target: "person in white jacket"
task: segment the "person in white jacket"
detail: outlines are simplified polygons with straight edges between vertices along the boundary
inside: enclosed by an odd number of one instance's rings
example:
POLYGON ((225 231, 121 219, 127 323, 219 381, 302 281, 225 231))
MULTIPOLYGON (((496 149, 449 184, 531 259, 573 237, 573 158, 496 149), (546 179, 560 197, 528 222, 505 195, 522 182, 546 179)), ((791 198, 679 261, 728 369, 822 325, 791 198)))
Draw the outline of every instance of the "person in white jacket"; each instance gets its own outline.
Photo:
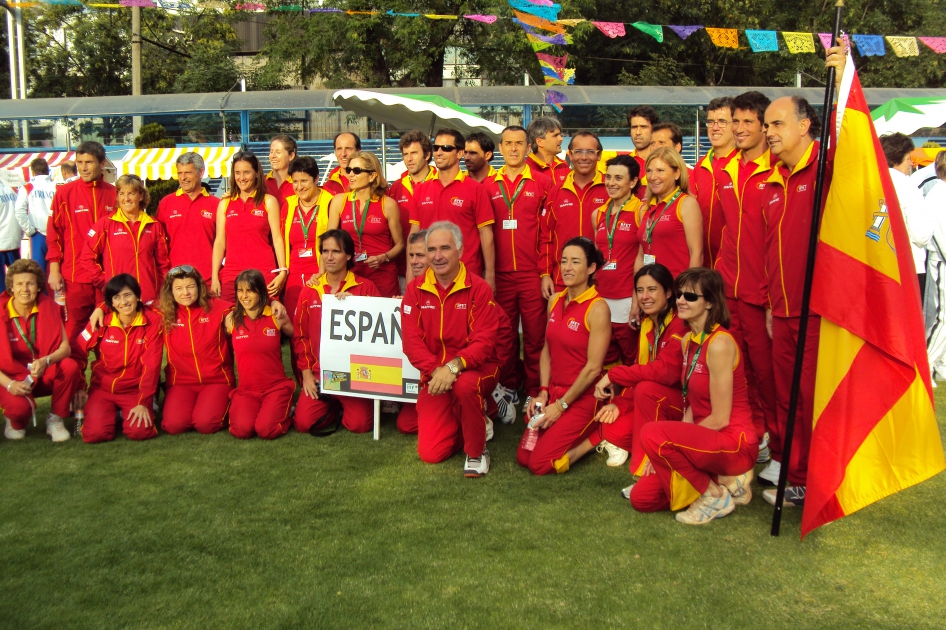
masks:
POLYGON ((36 158, 30 164, 32 177, 30 182, 19 189, 16 202, 15 213, 16 219, 23 231, 30 240, 31 258, 39 264, 45 272, 47 268, 46 257, 47 248, 46 243, 46 230, 48 219, 51 214, 51 205, 57 186, 51 181, 49 164, 42 158, 36 158))
POLYGON ((5 275, 7 267, 20 258, 20 242, 22 238, 22 231, 15 217, 15 205, 17 194, 15 190, 0 182, 0 264, 2 268, 0 272, 5 275))
POLYGON ((901 132, 882 136, 880 140, 888 165, 891 179, 894 186, 912 246, 913 256, 920 289, 920 302, 924 299, 926 279, 926 247, 932 237, 935 223, 921 192, 910 180, 910 176, 913 172, 913 163, 910 155, 915 147, 913 141, 901 132))
POLYGON ((925 199, 927 206, 934 218, 935 225, 934 234, 928 246, 928 271, 926 301, 924 306, 927 334, 927 347, 930 367, 934 378, 946 379, 946 151, 938 154, 933 164, 936 177, 928 188, 925 199))

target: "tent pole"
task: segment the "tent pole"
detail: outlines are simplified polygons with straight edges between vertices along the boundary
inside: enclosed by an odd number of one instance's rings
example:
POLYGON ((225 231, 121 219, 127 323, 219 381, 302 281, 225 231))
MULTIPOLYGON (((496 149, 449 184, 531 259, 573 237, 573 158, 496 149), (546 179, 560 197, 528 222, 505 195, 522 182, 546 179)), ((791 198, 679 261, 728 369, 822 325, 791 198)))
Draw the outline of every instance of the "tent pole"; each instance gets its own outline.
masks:
POLYGON ((382 176, 387 180, 386 169, 387 160, 386 141, 386 124, 381 122, 381 154, 382 176))

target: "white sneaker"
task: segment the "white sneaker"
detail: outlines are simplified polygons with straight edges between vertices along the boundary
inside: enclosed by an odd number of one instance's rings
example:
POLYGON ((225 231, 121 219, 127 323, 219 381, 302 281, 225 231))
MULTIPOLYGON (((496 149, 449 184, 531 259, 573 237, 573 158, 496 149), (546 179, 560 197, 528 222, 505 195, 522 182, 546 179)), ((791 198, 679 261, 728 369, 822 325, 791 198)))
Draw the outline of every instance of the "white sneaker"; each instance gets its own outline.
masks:
POLYGON ((494 429, 492 420, 488 417, 484 417, 486 425, 486 441, 488 442, 492 440, 494 436, 494 429))
POLYGON ((487 448, 485 446, 481 456, 475 458, 467 456, 464 467, 464 476, 468 478, 477 478, 485 476, 488 473, 490 465, 490 456, 487 448))
POLYGON ((629 454, 627 450, 612 444, 605 440, 602 440, 596 448, 596 451, 600 453, 606 451, 608 455, 607 464, 610 467, 617 467, 622 465, 627 461, 629 454))
POLYGON ((24 429, 19 430, 12 427, 11 421, 7 418, 5 418, 5 426, 4 435, 6 439, 11 440, 20 440, 24 438, 26 434, 26 430, 24 429))
POLYGON ((508 425, 514 423, 516 418, 516 411, 515 404, 512 397, 512 392, 501 385, 497 385, 492 395, 497 405, 498 413, 498 419, 504 424, 508 425))
POLYGON ((383 401, 381 407, 381 412, 385 414, 398 414, 400 410, 400 406, 397 402, 391 401, 383 401))
POLYGON ((624 488, 620 491, 625 500, 630 500, 631 492, 635 484, 631 484, 631 485, 624 488))
POLYGON ((750 502, 752 498, 751 481, 753 477, 753 470, 751 469, 745 473, 736 477, 727 487, 735 505, 739 506, 746 505, 750 502))
POLYGON ((699 525, 706 524, 715 519, 727 515, 735 509, 735 505, 726 486, 720 486, 722 497, 713 497, 708 491, 690 505, 688 509, 677 513, 676 520, 684 524, 699 525))
POLYGON ((781 467, 781 463, 773 459, 771 459, 766 467, 758 476, 759 481, 761 485, 770 486, 777 486, 781 467))
POLYGON ((46 431, 53 442, 62 442, 67 441, 71 438, 70 434, 63 424, 63 419, 51 413, 47 418, 46 423, 46 431))
POLYGON ((763 464, 768 463, 771 459, 771 454, 770 449, 768 443, 768 434, 765 434, 762 440, 759 445, 759 451, 756 463, 759 464, 763 464))

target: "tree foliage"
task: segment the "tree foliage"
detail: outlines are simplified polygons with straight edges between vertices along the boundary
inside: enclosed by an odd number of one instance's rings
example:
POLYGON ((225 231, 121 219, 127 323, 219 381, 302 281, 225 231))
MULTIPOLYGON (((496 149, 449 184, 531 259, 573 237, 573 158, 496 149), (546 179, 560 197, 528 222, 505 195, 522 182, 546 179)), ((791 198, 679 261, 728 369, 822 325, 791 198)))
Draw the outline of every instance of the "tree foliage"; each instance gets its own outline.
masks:
MULTIPOLYGON (((166 130, 161 124, 151 123, 142 126, 134 140, 134 145, 137 149, 160 148, 173 148, 177 145, 174 140, 166 136, 166 130)), ((146 186, 150 195, 150 200, 146 212, 153 217, 156 213, 158 204, 163 197, 176 191, 179 186, 177 179, 169 180, 146 180, 146 186)))

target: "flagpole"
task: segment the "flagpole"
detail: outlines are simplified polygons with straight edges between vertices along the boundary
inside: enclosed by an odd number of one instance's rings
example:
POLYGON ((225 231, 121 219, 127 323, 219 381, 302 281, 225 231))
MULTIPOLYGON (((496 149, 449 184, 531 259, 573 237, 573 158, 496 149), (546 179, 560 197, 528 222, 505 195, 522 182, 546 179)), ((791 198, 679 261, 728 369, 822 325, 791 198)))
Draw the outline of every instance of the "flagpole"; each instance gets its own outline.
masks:
MULTIPOLYGON (((782 462, 777 487, 777 492, 771 530, 771 536, 779 536, 783 506, 783 502, 790 463, 802 369, 804 359, 810 309, 810 301, 816 253, 819 235, 826 165, 830 132, 830 114, 834 99, 836 72, 835 67, 829 67, 822 116, 823 120, 818 157, 817 171, 808 248, 796 354, 794 366, 787 421, 782 451, 782 462)), ((837 0, 835 7, 835 20, 832 41, 836 45, 840 37, 842 17, 844 5, 843 0, 837 0)))

